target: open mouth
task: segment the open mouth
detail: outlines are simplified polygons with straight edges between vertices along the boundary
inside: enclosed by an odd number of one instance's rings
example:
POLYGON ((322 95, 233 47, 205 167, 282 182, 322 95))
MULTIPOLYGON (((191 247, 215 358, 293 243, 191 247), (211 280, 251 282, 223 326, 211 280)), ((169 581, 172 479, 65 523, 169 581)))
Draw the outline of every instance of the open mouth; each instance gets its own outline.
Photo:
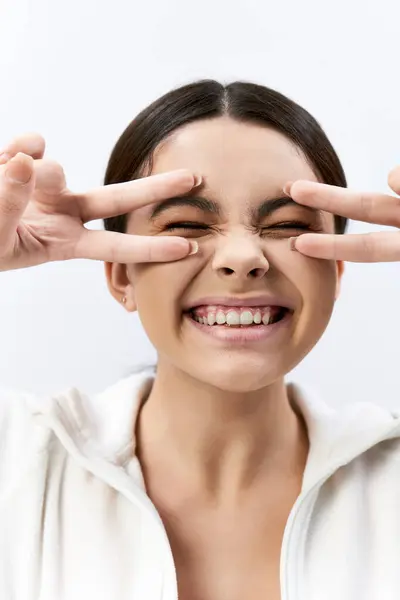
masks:
POLYGON ((232 307, 200 306, 185 312, 191 319, 202 325, 213 327, 236 328, 246 328, 272 325, 284 319, 288 314, 292 312, 289 308, 278 306, 232 308, 232 307))

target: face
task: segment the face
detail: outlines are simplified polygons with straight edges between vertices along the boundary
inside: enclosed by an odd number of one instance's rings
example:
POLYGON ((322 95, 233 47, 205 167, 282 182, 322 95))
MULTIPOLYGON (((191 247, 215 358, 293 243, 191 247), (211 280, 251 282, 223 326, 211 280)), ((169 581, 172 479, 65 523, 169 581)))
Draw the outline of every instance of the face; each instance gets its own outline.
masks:
POLYGON ((180 129, 155 151, 152 175, 185 167, 203 176, 203 184, 185 196, 139 209, 129 216, 127 233, 156 236, 177 235, 196 240, 199 245, 199 253, 176 262, 133 265, 113 265, 109 274, 109 284, 119 299, 123 293, 128 297, 127 310, 138 310, 141 321, 158 354, 159 364, 219 389, 234 391, 254 391, 274 383, 295 367, 317 342, 328 324, 338 292, 343 263, 309 258, 290 250, 289 238, 307 232, 334 233, 334 216, 294 204, 284 194, 282 188, 286 182, 301 179, 318 180, 299 150, 281 134, 262 126, 237 122, 227 117, 193 123, 180 129), (230 324, 218 324, 224 317, 230 324))

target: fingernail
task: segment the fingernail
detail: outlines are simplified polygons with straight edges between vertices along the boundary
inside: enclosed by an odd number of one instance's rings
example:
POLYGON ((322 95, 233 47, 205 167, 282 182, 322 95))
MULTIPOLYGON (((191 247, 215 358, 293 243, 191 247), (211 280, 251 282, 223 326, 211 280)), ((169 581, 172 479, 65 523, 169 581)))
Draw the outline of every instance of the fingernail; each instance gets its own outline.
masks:
POLYGON ((190 249, 189 256, 197 253, 199 248, 198 243, 195 241, 191 241, 190 244, 190 249))
POLYGON ((194 183, 193 188, 196 187, 198 187, 202 182, 202 176, 200 175, 194 175, 194 183))
POLYGON ((283 188, 283 192, 288 196, 290 196, 290 191, 293 184, 293 181, 288 181, 283 188))
POLYGON ((295 251, 297 251, 296 244, 297 237, 292 237, 290 239, 289 237, 289 242, 290 250, 295 251))

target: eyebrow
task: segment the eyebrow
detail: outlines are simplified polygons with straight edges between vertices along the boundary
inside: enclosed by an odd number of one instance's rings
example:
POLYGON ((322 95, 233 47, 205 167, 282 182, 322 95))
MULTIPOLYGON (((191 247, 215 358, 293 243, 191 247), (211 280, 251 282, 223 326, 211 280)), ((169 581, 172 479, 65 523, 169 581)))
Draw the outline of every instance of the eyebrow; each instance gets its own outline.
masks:
MULTIPOLYGON (((217 216, 221 216, 221 209, 218 203, 212 200, 196 196, 180 196, 167 199, 158 203, 151 213, 149 219, 153 220, 161 214, 169 209, 174 207, 187 206, 196 208, 200 210, 217 216)), ((299 207, 321 217, 321 211, 319 210, 304 206, 297 203, 290 197, 284 196, 264 200, 258 207, 252 208, 248 211, 252 219, 256 222, 268 217, 278 210, 284 207, 299 207)))
POLYGON ((150 220, 152 220, 170 208, 180 206, 188 206, 196 208, 204 212, 208 212, 220 217, 221 211, 220 206, 216 202, 202 197, 192 196, 179 196, 181 197, 170 198, 159 203, 157 205, 150 214, 150 220))

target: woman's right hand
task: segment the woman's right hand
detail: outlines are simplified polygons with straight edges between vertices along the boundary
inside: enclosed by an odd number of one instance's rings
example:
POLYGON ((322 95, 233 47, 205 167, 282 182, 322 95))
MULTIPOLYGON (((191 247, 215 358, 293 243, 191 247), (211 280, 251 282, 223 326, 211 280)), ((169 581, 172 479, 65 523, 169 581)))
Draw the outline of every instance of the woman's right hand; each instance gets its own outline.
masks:
POLYGON ((164 236, 139 236, 115 232, 89 230, 83 226, 87 222, 128 213, 142 206, 187 193, 196 185, 196 178, 190 171, 182 170, 143 178, 129 182, 99 187, 86 193, 76 194, 67 189, 63 168, 56 162, 44 158, 45 142, 39 134, 27 134, 13 140, 0 156, 0 271, 19 269, 54 261, 84 258, 109 262, 132 263, 137 262, 161 262, 182 259, 192 251, 189 241, 183 238, 164 236))

